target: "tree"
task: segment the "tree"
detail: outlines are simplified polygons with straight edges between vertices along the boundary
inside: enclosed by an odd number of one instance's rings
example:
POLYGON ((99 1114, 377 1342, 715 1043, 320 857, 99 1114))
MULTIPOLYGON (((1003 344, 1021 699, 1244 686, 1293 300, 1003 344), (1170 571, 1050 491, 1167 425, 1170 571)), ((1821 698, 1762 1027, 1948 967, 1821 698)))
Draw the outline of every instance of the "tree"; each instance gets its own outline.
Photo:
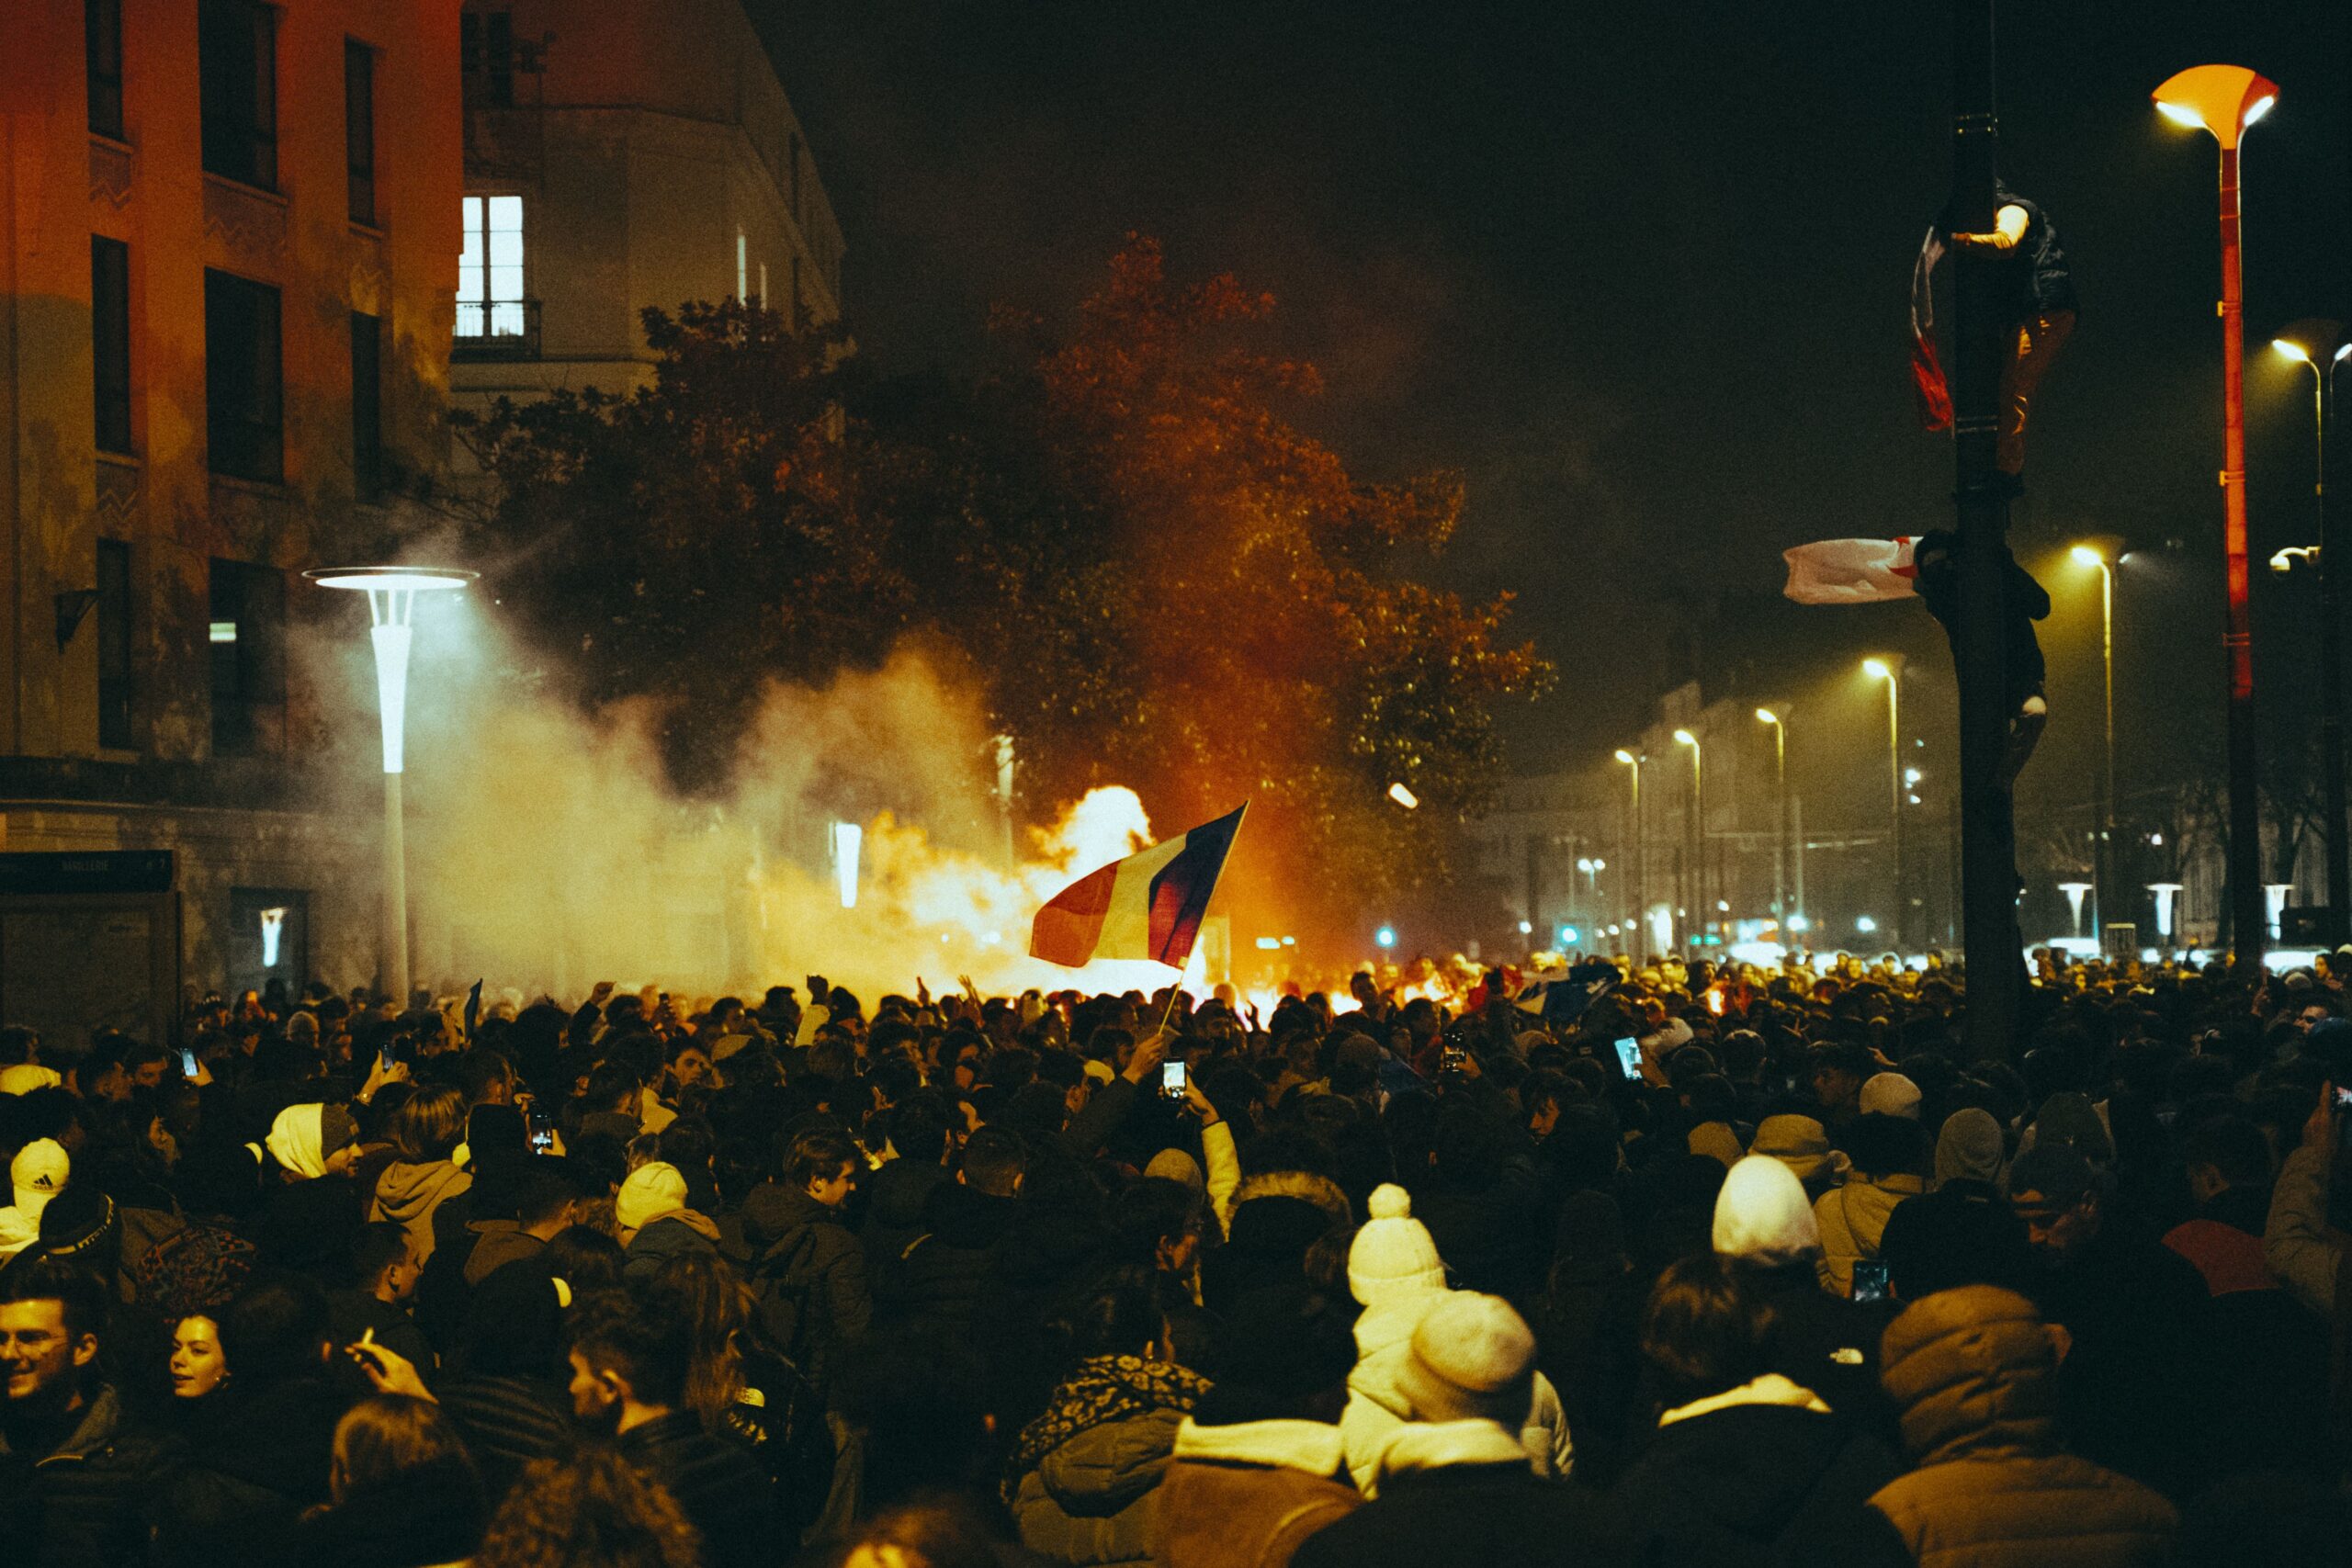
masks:
POLYGON ((459 434, 497 483, 492 503, 469 518, 468 558, 489 563, 485 581, 572 694, 593 707, 626 698, 650 699, 672 781, 689 793, 718 788, 733 766, 741 726, 760 697, 760 677, 820 682, 847 664, 872 664, 915 619, 910 582, 892 566, 891 525, 876 502, 894 458, 841 414, 848 375, 833 366, 841 345, 827 337, 790 332, 775 313, 734 301, 644 312, 647 342, 657 356, 653 384, 626 397, 565 389, 527 404, 502 400, 482 419, 459 418, 459 434))
POLYGON ((1065 336, 1010 321, 1015 360, 999 374, 966 380, 868 382, 834 341, 795 335, 766 312, 730 302, 645 315, 655 379, 627 399, 573 393, 496 410, 464 432, 497 486, 468 544, 529 638, 586 704, 650 698, 674 782, 692 791, 723 783, 762 676, 816 682, 922 634, 960 653, 999 727, 1015 736, 1033 816, 1106 782, 1136 786, 1168 830, 1254 801, 1245 867, 1283 882, 1283 913, 1436 896, 1448 881, 1464 819, 1485 805, 1499 763, 1496 705, 1536 694, 1550 673, 1530 647, 1507 643, 1508 596, 1470 604, 1418 579, 1460 520, 1463 488, 1445 474, 1366 485, 1280 411, 1321 390, 1315 369, 1252 348, 1273 307, 1225 276, 1185 288, 1169 283, 1157 243, 1132 237, 1065 336), (1385 798, 1391 783, 1407 783, 1423 804, 1406 813, 1385 798))

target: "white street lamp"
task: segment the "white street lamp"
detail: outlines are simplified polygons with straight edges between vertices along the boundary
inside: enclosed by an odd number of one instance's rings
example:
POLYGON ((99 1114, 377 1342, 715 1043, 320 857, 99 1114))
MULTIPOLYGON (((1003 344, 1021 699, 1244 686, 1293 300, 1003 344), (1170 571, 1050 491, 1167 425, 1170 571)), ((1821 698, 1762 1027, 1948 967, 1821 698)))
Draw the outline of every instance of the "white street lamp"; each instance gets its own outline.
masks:
POLYGON ((2160 943, 2168 949, 2172 945, 2174 931, 2175 899, 2183 889, 2183 884, 2173 882, 2148 885, 2148 889, 2155 897, 2155 917, 2160 943))
POLYGON ((380 949, 383 987, 399 1008, 406 1009, 410 998, 402 791, 408 663, 412 641, 414 602, 419 592, 462 590, 479 576, 474 572, 451 570, 379 566, 312 570, 304 574, 321 587, 367 592, 371 615, 371 637, 379 689, 384 790, 383 863, 380 949))

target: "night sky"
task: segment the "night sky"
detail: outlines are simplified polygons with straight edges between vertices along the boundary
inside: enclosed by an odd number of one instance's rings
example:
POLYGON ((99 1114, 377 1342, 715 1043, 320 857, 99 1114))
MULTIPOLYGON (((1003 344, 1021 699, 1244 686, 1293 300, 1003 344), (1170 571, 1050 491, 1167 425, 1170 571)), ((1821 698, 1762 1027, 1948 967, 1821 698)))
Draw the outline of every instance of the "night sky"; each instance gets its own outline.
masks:
MULTIPOLYGON (((1517 767, 1582 765, 1625 739, 1695 657, 1725 691, 1812 705, 1816 739, 1841 725, 1864 745, 1873 708, 1850 672, 1862 651, 1907 647, 1931 743, 1948 660, 1920 610, 1801 611, 1777 601, 1782 547, 1814 537, 1914 532, 1950 520, 1950 445, 1917 431, 1907 388, 1905 288, 1920 233, 1949 189, 1949 9, 1936 5, 1544 5, 1102 0, 752 0, 846 231, 845 296, 861 349, 885 372, 978 366, 991 301, 1052 313, 1086 292, 1126 230, 1159 235, 1181 275, 1224 269, 1277 294, 1283 345, 1321 364, 1331 391, 1298 416, 1368 478, 1444 465, 1467 475, 1471 510, 1442 576, 1466 592, 1519 589, 1522 627, 1561 668, 1557 694, 1511 718, 1517 767)), ((2079 798, 2097 741, 2097 598, 2086 574, 2055 564, 2064 542, 2103 533, 2142 551, 2118 578, 2125 755, 2220 750, 2220 417, 2214 143, 2157 117, 2147 96, 2171 72, 2210 60, 2251 65, 2281 83, 2281 104, 2250 134, 2246 160, 2250 496, 2259 552, 2312 536, 2310 375, 2263 348, 2290 317, 2351 313, 2352 6, 2007 4, 1999 81, 2005 178, 2049 209, 2070 250, 2085 310, 2039 406, 2013 543, 2059 602, 2044 630, 2057 716, 2028 786, 2079 798)), ((2308 675, 2309 589, 2260 573, 2260 674, 2271 701, 2294 700, 2308 675)))

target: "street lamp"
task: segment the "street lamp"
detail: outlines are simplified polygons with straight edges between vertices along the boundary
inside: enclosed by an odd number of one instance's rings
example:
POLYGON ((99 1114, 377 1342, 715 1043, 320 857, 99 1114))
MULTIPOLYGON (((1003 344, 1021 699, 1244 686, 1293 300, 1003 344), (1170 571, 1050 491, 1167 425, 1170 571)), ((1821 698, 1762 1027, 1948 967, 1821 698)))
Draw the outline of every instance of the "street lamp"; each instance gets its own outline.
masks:
POLYGON ((2100 573, 2104 684, 2104 767, 2101 800, 2095 813, 2098 833, 2093 860, 2093 937, 2104 943, 2104 892, 2109 881, 2108 862, 2113 831, 2116 792, 2114 615, 2114 569, 2100 550, 2087 544, 2073 546, 2069 555, 2076 565, 2096 569, 2100 573))
POLYGON ((1634 906, 1632 927, 1638 932, 1646 918, 1646 848, 1641 809, 1641 765, 1645 759, 1622 747, 1612 753, 1616 761, 1628 767, 1630 779, 1630 837, 1634 851, 1634 906))
POLYGON ((2334 562, 2343 552, 2330 552, 2330 526, 2324 491, 2325 435, 2335 369, 2352 351, 2342 322, 2326 318, 2307 318, 2290 324, 2273 339, 2271 347, 2284 357, 2309 367, 2314 377, 2315 462, 2314 477, 2320 610, 2320 688, 2323 792, 2325 815, 2325 899, 2328 921, 2325 941, 2341 942, 2346 934, 2346 900, 2352 900, 2352 844, 2347 844, 2343 713, 2340 592, 2334 562))
MULTIPOLYGON (((1690 843, 1691 848, 1692 885, 1697 897, 1685 900, 1686 904, 1705 904, 1705 825, 1703 808, 1702 746, 1698 737, 1688 728, 1677 728, 1672 737, 1677 744, 1690 747, 1692 755, 1693 773, 1690 843)), ((1692 934, 1686 921, 1684 932, 1687 941, 1692 934)))
POLYGON ((1770 707, 1759 707, 1755 711, 1758 720, 1773 728, 1775 738, 1777 790, 1776 798, 1777 829, 1774 867, 1773 913, 1784 935, 1791 912, 1786 904, 1786 878, 1791 861, 1789 841, 1791 828, 1786 765, 1786 731, 1784 718, 1770 707))
POLYGON ((415 599, 420 592, 462 591, 479 574, 461 570, 380 566, 312 570, 303 574, 322 588, 366 592, 371 615, 371 637, 379 691, 384 797, 380 959, 384 989, 403 1010, 410 1001, 402 785, 408 667, 415 599))
POLYGON ((2257 741, 2255 723, 2243 396, 2243 320, 2239 147, 2245 130, 2276 104, 2277 85, 2243 66, 2202 65, 2177 73, 2154 92, 2154 107, 2170 120, 2211 131, 2219 145, 2219 196, 2223 339, 2224 458, 2221 477, 2225 503, 2227 716, 2230 809, 2228 871, 2237 971, 2242 980, 2260 977, 2265 931, 2260 858, 2257 741))
POLYGON ((1901 948, 1905 924, 1905 912, 1901 809, 1904 788, 1902 776, 1899 716, 1899 686, 1902 660, 1873 658, 1865 659, 1862 668, 1866 677, 1886 681, 1888 699, 1890 808, 1889 836, 1893 865, 1894 909, 1892 934, 1897 948, 1901 948))

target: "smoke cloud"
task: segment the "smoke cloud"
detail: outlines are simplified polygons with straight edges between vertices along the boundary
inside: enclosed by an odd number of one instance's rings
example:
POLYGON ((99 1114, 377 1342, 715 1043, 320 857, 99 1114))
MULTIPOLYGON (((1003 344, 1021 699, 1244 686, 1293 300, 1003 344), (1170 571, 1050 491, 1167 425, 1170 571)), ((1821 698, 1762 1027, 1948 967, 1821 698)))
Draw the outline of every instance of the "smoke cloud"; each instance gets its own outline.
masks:
MULTIPOLYGON (((1062 970, 1025 956, 1036 908, 1079 874, 1151 842, 1152 826, 1132 790, 1099 789, 1019 838, 1017 857, 1008 862, 990 727, 975 692, 948 672, 954 661, 910 642, 875 671, 845 674, 823 689, 768 686, 727 787, 707 799, 682 799, 666 785, 652 738, 658 714, 638 703, 586 714, 546 681, 498 627, 496 603, 481 593, 428 595, 418 604, 407 732, 408 874, 414 983, 450 996, 481 977, 491 997, 507 988, 575 1000, 600 980, 692 996, 747 995, 818 974, 865 997, 912 989, 919 976, 938 994, 967 974, 989 995, 1073 985, 1095 990, 1164 986, 1171 972, 1140 962, 1062 970), (844 820, 861 828, 854 909, 843 907, 831 828, 844 820)), ((297 642, 296 656, 334 714, 328 767, 351 785, 337 815, 367 833, 380 808, 373 767, 376 694, 368 649, 339 623, 324 623, 297 642)), ((726 658, 724 630, 714 628, 710 657, 726 658)), ((1204 990, 1197 953, 1190 987, 1204 990)))

